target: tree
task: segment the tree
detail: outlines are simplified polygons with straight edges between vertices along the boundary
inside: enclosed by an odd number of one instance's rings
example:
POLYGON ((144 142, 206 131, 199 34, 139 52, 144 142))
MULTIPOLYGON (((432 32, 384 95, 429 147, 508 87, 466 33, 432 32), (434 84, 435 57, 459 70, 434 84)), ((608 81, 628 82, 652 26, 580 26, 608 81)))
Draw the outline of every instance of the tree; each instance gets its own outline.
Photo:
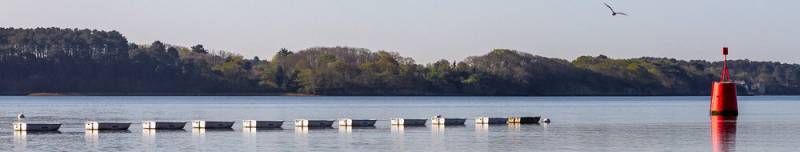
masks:
POLYGON ((196 45, 191 47, 191 51, 195 53, 208 54, 208 52, 204 47, 203 45, 199 44, 196 45))

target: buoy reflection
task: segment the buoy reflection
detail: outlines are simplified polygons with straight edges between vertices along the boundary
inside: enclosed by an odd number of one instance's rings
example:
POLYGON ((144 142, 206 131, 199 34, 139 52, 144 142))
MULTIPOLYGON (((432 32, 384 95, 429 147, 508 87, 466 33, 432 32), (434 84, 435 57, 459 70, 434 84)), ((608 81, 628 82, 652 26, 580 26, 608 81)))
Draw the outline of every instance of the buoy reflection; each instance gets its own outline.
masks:
POLYGON ((735 151, 735 143, 737 123, 737 116, 711 116, 711 125, 710 123, 712 146, 712 152, 726 152, 735 151))

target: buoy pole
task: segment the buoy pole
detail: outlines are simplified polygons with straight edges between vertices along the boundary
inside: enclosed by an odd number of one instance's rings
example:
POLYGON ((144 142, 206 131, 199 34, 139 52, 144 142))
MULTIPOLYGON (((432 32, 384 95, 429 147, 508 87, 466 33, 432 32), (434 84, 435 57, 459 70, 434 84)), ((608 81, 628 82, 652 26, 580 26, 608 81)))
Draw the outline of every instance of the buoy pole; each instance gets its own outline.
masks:
POLYGON ((723 68, 721 72, 720 81, 713 82, 712 87, 711 101, 710 110, 710 115, 717 115, 734 116, 738 115, 738 111, 736 89, 735 83, 731 80, 729 71, 728 70, 727 62, 728 48, 723 46, 723 53, 724 59, 723 64, 723 68))

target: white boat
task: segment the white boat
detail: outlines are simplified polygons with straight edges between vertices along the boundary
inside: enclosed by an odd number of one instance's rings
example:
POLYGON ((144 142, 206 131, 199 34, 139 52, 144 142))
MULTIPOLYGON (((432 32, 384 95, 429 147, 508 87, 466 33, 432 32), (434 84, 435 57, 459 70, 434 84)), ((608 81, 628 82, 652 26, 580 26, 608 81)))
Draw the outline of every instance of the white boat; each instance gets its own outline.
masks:
POLYGON ((505 124, 509 121, 508 120, 507 118, 498 118, 482 117, 478 117, 475 119, 475 123, 478 124, 505 124))
POLYGON ((508 118, 508 123, 512 123, 527 124, 534 124, 539 123, 540 118, 541 118, 540 116, 530 117, 515 117, 513 116, 508 118))
POLYGON ((197 120, 193 120, 192 123, 192 127, 195 128, 215 129, 231 129, 233 125, 236 122, 232 121, 211 121, 197 120))
POLYGON ((143 121, 142 123, 143 129, 159 129, 172 130, 176 130, 183 129, 186 123, 187 122, 166 122, 148 121, 143 121))
POLYGON ((413 119, 395 118, 390 119, 391 125, 410 126, 425 126, 427 119, 413 119))
POLYGON ((85 129, 88 130, 128 130, 129 126, 130 128, 131 123, 121 123, 105 122, 89 121, 85 123, 85 129))
POLYGON ((466 118, 445 118, 440 115, 438 115, 431 118, 431 124, 434 125, 465 125, 466 118))
POLYGON ((283 124, 283 122, 282 120, 274 121, 266 121, 248 120, 243 120, 243 128, 281 128, 283 124))
POLYGON ((377 120, 373 119, 356 119, 342 118, 344 119, 339 119, 338 123, 340 127, 341 126, 362 127, 374 127, 375 124, 377 120))
POLYGON ((298 127, 302 127, 321 128, 327 128, 332 127, 332 126, 334 122, 333 120, 316 120, 300 119, 296 119, 295 122, 295 126, 298 127))
POLYGON ((12 122, 13 129, 16 131, 58 131, 62 124, 58 123, 30 123, 26 122, 24 114, 19 114, 17 118, 17 119, 12 122))

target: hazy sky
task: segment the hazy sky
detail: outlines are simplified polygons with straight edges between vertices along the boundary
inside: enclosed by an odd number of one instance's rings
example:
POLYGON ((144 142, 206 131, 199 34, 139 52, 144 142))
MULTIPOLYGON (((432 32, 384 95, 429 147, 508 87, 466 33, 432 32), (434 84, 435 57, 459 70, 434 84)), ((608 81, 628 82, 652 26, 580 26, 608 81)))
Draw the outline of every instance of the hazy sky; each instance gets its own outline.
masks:
POLYGON ((401 55, 415 58, 419 64, 440 59, 460 60, 467 56, 482 55, 494 48, 509 48, 544 56, 573 59, 578 56, 603 54, 616 58, 625 58, 645 56, 720 60, 720 46, 731 46, 731 57, 796 63, 800 62, 800 1, 794 0, 595 0, 324 0, 3 0, 0 4, 0 27, 54 27, 85 28, 121 31, 131 42, 148 44, 155 40, 186 46, 203 43, 207 48, 233 51, 249 57, 257 56, 270 58, 279 47, 295 50, 318 46, 348 46, 400 52, 401 55), (612 16, 602 2, 607 2, 631 16, 612 16))

